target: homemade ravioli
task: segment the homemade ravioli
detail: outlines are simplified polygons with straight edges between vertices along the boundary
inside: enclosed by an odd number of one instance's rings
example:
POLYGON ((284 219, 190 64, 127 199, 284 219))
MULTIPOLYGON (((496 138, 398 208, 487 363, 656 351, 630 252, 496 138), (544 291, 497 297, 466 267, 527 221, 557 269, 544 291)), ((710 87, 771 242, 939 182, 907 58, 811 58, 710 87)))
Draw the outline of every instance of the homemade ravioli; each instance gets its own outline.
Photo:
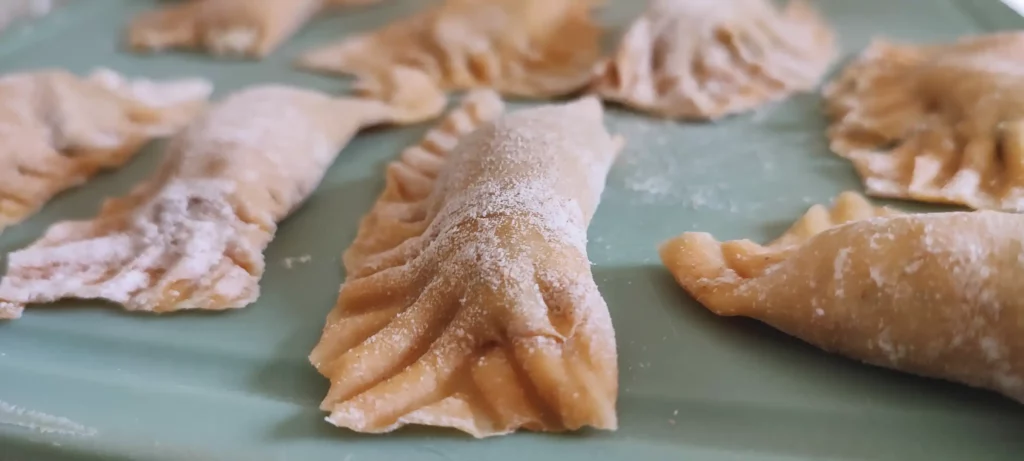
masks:
POLYGON ((339 43, 309 52, 300 58, 299 66, 311 70, 356 75, 367 85, 392 67, 400 65, 416 68, 428 75, 439 85, 448 89, 492 88, 505 95, 529 98, 546 98, 568 94, 585 87, 600 53, 599 42, 601 31, 590 15, 595 2, 587 0, 447 0, 415 15, 398 21, 373 32, 344 39, 339 43))
POLYGON ((444 122, 388 166, 385 190, 362 222, 357 237, 343 257, 347 276, 310 360, 332 384, 321 406, 332 424, 362 432, 388 432, 408 423, 452 427, 478 437, 501 435, 521 428, 538 431, 568 431, 590 426, 602 429, 616 429, 617 370, 615 337, 606 304, 596 286, 586 252, 586 230, 600 199, 606 176, 622 143, 605 132, 601 105, 594 97, 502 115, 502 102, 494 91, 472 92, 444 122))
POLYGON ((990 211, 923 214, 905 214, 893 209, 876 207, 854 192, 841 195, 831 211, 817 204, 779 239, 763 247, 748 240, 719 242, 706 233, 688 232, 665 243, 660 250, 662 261, 683 288, 715 315, 742 316, 756 319, 820 348, 869 364, 992 390, 1024 403, 1024 286, 1019 282, 1024 276, 1024 219, 1022 215, 990 211))
POLYGON ((838 154, 852 161, 869 195, 967 206, 972 208, 1024 212, 1024 32, 1006 32, 965 38, 949 44, 919 45, 895 44, 880 40, 872 44, 825 89, 826 111, 832 122, 828 132, 832 149, 838 154))
POLYGON ((835 55, 834 37, 830 26, 803 0, 793 0, 781 11, 768 0, 652 0, 644 14, 630 26, 614 54, 599 64, 592 89, 606 100, 617 102, 642 112, 668 118, 711 120, 750 110, 769 102, 782 99, 796 92, 812 90, 819 82, 835 55))

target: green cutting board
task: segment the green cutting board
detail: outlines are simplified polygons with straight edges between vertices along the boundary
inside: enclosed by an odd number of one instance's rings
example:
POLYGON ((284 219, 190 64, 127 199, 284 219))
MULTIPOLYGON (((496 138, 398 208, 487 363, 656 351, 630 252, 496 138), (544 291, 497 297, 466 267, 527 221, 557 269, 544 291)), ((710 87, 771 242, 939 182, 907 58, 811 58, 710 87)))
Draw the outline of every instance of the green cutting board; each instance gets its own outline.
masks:
MULTIPOLYGON (((220 314, 132 315, 98 303, 76 302, 30 308, 21 320, 0 324, 0 459, 7 460, 467 460, 886 460, 1024 460, 1024 407, 996 395, 870 367, 822 352, 754 322, 714 317, 688 298, 658 263, 656 245, 679 232, 702 229, 722 238, 771 239, 813 203, 826 202, 841 191, 860 187, 850 165, 827 151, 818 95, 801 96, 714 124, 685 124, 651 120, 613 108, 607 117, 611 130, 628 137, 628 147, 611 172, 606 193, 588 235, 595 276, 613 314, 620 356, 620 429, 613 433, 590 431, 566 435, 518 434, 478 441, 452 431, 415 428, 378 436, 356 434, 327 425, 317 407, 328 385, 306 362, 343 278, 338 257, 354 237, 358 221, 383 187, 382 165, 424 132, 428 125, 361 133, 342 153, 311 200, 284 223, 268 252, 262 299, 244 310, 220 314), (287 269, 284 259, 305 255, 312 259, 287 269)), ((395 0, 318 19, 266 61, 228 62, 178 52, 142 58, 119 50, 120 29, 128 18, 157 4, 149 0, 79 0, 45 18, 0 35, 0 73, 57 66, 81 73, 105 65, 127 74, 155 77, 202 76, 216 83, 217 97, 251 84, 278 82, 342 93, 347 81, 296 72, 289 64, 303 50, 354 33, 370 30, 416 10, 422 2, 395 0)), ((824 0, 820 5, 839 30, 844 61, 878 35, 913 41, 945 40, 971 33, 1022 27, 1024 20, 996 0, 824 0)), ((157 166, 163 142, 155 142, 126 167, 60 196, 36 217, 0 236, 1 254, 28 244, 55 220, 93 216, 103 198, 122 194, 157 166)), ((640 1, 610 1, 602 19, 614 29, 608 45, 643 5, 640 1)))

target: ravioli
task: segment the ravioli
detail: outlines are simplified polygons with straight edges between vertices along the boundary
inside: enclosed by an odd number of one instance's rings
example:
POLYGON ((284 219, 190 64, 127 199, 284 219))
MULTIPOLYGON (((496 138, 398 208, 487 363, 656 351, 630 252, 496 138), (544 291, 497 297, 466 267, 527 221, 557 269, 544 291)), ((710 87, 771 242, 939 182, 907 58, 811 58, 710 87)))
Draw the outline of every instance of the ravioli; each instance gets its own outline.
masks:
POLYGON ((717 315, 752 317, 824 350, 873 365, 997 392, 1024 403, 1024 286, 1019 283, 1024 274, 1024 216, 992 211, 913 214, 873 206, 856 193, 843 193, 830 211, 817 204, 781 238, 764 247, 748 240, 719 242, 706 233, 690 232, 670 240, 660 248, 661 259, 680 285, 705 307, 717 315))
POLYGON ((387 432, 408 424, 452 427, 477 437, 506 434, 522 428, 537 431, 568 431, 587 426, 616 429, 617 366, 615 338, 607 307, 595 285, 586 253, 586 230, 598 204, 609 168, 622 143, 604 131, 602 106, 594 97, 502 115, 502 103, 495 91, 471 91, 458 110, 387 168, 386 187, 371 211, 362 219, 356 239, 343 256, 347 277, 310 359, 320 373, 331 380, 331 387, 321 406, 332 424, 361 432, 387 432))
POLYGON ((157 51, 170 48, 193 49, 203 49, 214 55, 256 58, 263 58, 272 52, 297 31, 313 16, 327 6, 364 4, 373 3, 380 0, 176 0, 177 3, 145 13, 133 19, 128 29, 128 45, 138 52, 157 51))
POLYGON ((600 57, 599 40, 602 32, 590 15, 595 2, 584 0, 447 0, 438 5, 369 33, 347 38, 338 43, 308 52, 300 58, 298 65, 303 68, 324 72, 357 75, 364 83, 376 79, 394 65, 402 65, 419 69, 446 89, 492 88, 505 95, 528 98, 545 98, 569 94, 586 86, 594 65, 600 57))
POLYGON ((1006 32, 965 38, 948 44, 912 45, 876 41, 825 88, 826 110, 831 122, 828 133, 833 151, 852 161, 869 195, 966 206, 972 208, 1019 212, 1024 211, 1024 32, 1006 32))
POLYGON ((197 79, 170 80, 157 82, 141 79, 129 80, 109 69, 98 69, 85 79, 64 71, 54 70, 10 74, 0 77, 0 176, 0 232, 32 215, 59 193, 84 183, 101 171, 120 167, 152 139, 169 135, 180 129, 204 108, 212 89, 208 81, 197 79))
MULTIPOLYGON (((446 102, 442 92, 423 78, 418 91, 386 95, 387 101, 357 97, 333 98, 320 93, 278 85, 253 86, 231 95, 171 140, 163 166, 125 197, 108 200, 93 220, 57 222, 35 243, 8 256, 9 271, 0 283, 0 311, 9 318, 18 317, 25 304, 55 301, 64 298, 103 299, 123 305, 126 309, 161 313, 185 309, 221 310, 244 307, 257 299, 265 265, 263 251, 276 234, 277 224, 297 208, 312 193, 343 146, 363 127, 388 123, 412 123, 438 115, 446 102)), ((409 85, 411 78, 398 72, 392 77, 409 85)))
POLYGON ((833 34, 829 25, 803 0, 793 0, 780 12, 770 0, 652 0, 644 14, 629 27, 614 55, 598 64, 592 89, 606 100, 619 103, 645 113, 667 118, 711 120, 750 110, 769 102, 783 99, 796 92, 809 91, 816 87, 836 54, 833 34))

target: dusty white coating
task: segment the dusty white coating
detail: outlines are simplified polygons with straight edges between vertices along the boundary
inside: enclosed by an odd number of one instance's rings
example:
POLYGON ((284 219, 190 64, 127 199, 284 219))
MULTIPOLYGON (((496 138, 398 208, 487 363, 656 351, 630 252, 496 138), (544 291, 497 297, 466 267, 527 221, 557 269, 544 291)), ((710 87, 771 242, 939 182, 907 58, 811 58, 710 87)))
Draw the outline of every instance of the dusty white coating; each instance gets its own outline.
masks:
POLYGON ((14 426, 46 434, 52 434, 66 436, 88 437, 96 435, 98 431, 94 428, 88 427, 64 417, 49 414, 25 408, 0 400, 0 425, 14 426))

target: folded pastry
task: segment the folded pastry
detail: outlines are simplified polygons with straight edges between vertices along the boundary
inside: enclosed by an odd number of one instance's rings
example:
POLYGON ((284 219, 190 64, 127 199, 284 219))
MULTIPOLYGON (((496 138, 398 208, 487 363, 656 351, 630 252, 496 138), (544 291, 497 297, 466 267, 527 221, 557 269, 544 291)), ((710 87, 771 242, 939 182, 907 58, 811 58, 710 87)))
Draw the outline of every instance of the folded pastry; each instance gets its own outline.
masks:
POLYGON ((752 109, 767 102, 781 99, 795 92, 811 90, 817 85, 835 55, 833 32, 821 17, 803 0, 793 0, 780 12, 771 0, 652 0, 644 14, 631 25, 613 56, 598 65, 593 90, 607 100, 617 102, 644 112, 664 117, 691 119, 714 119, 752 109))
POLYGON ((347 278, 310 360, 332 384, 321 406, 332 424, 362 432, 387 432, 409 423, 452 427, 480 438, 519 430, 564 431, 588 426, 616 429, 617 368, 615 339, 608 311, 593 279, 586 253, 586 229, 599 201, 612 160, 621 146, 604 131, 600 102, 592 98, 566 104, 524 110, 493 121, 503 109, 498 95, 486 89, 471 93, 443 123, 387 167, 386 188, 360 226, 357 237, 344 256, 347 278))
POLYGON ((85 79, 64 71, 54 70, 12 74, 0 77, 0 169, 0 231, 29 217, 58 193, 83 183, 102 170, 117 168, 126 162, 151 139, 172 134, 182 127, 204 107, 213 88, 207 81, 195 79, 155 82, 141 79, 128 80, 111 70, 99 69, 85 79))
MULTIPOLYGON (((170 141, 165 161, 157 172, 124 197, 108 200, 93 220, 55 223, 37 242, 8 256, 9 269, 0 283, 0 317, 18 317, 24 304, 54 301, 63 298, 106 299, 132 310, 163 312, 185 309, 217 310, 242 307, 256 300, 264 267, 263 250, 273 238, 277 225, 311 194, 342 147, 361 127, 385 123, 409 123, 438 115, 446 102, 442 93, 423 78, 417 92, 391 94, 389 102, 355 97, 335 99, 316 92, 274 85, 249 88, 226 98, 170 141)), ((410 90, 409 77, 396 70, 395 79, 402 79, 410 90)))
POLYGON ((826 110, 832 122, 828 132, 832 150, 853 162, 870 195, 941 203, 966 205, 972 208, 1024 212, 1024 43, 1024 32, 1005 32, 962 39, 953 43, 932 45, 906 45, 877 41, 825 88, 826 110))
POLYGON ((319 71, 357 75, 365 80, 373 80, 394 65, 409 65, 427 73, 441 86, 449 89, 492 88, 506 95, 535 98, 563 95, 580 89, 586 85, 594 64, 599 57, 599 40, 601 31, 592 18, 593 0, 446 0, 439 5, 370 33, 349 38, 330 46, 309 52, 298 61, 300 67, 319 71))
POLYGON ((156 51, 168 48, 203 49, 214 55, 245 56, 255 58, 264 57, 273 51, 299 29, 316 13, 326 6, 364 4, 372 3, 379 0, 179 0, 175 4, 142 14, 133 20, 128 31, 128 43, 135 51, 156 51))
POLYGON ((1024 216, 990 211, 911 215, 873 206, 857 194, 842 194, 831 211, 816 205, 780 239, 764 247, 747 240, 719 243, 706 233, 685 233, 660 247, 661 259, 684 289, 715 314, 755 318, 820 348, 874 365, 992 390, 1024 403, 1024 284, 1024 216))

